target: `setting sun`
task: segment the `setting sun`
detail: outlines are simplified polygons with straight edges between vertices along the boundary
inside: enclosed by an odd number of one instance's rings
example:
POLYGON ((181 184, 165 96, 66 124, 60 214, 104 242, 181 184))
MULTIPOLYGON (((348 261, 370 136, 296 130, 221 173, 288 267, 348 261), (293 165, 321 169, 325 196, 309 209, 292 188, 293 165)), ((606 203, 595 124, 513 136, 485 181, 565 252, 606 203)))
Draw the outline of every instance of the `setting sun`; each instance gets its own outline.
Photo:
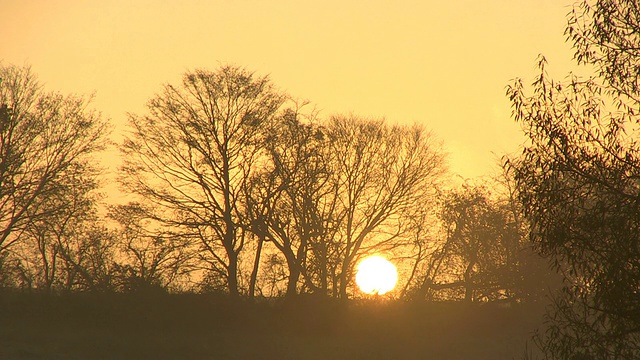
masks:
POLYGON ((371 256, 362 260, 357 267, 357 271, 355 280, 361 291, 367 294, 372 294, 382 295, 394 289, 398 279, 398 275, 396 267, 388 260, 381 256, 371 256))

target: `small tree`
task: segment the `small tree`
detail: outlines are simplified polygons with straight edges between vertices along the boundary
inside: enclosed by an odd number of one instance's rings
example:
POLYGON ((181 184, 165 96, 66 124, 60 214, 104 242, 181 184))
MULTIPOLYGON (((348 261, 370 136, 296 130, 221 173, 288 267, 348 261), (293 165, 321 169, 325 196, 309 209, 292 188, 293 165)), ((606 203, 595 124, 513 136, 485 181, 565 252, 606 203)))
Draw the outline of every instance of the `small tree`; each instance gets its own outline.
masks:
POLYGON ((151 210, 138 203, 130 203, 111 207, 108 216, 117 222, 118 226, 116 233, 119 259, 118 263, 121 280, 122 290, 126 292, 157 290, 167 291, 172 290, 182 290, 189 287, 192 273, 195 269, 193 247, 189 240, 179 233, 174 233, 169 230, 165 229, 154 220, 151 210))
MULTIPOLYGON (((465 184, 461 190, 449 193, 443 204, 442 218, 445 229, 446 240, 439 255, 446 258, 447 266, 447 277, 454 281, 447 284, 437 284, 441 287, 462 287, 465 301, 504 299, 513 297, 513 275, 516 269, 515 259, 520 247, 518 232, 511 221, 507 209, 493 199, 485 187, 465 184)), ((431 286, 437 286, 434 282, 431 286)))
MULTIPOLYGON (((34 216, 33 221, 28 223, 21 235, 21 242, 14 245, 26 255, 31 252, 31 256, 23 258, 23 261, 31 262, 37 278, 33 282, 37 287, 48 292, 55 288, 59 290, 71 290, 76 282, 76 277, 83 271, 69 263, 68 258, 70 251, 78 251, 73 244, 82 236, 88 225, 98 223, 97 208, 98 196, 95 192, 99 186, 96 180, 97 173, 85 165, 75 164, 64 171, 55 184, 56 192, 52 191, 47 198, 42 200, 39 210, 46 209, 47 216, 34 216)), ((93 283, 88 283, 88 288, 92 287, 93 283)))

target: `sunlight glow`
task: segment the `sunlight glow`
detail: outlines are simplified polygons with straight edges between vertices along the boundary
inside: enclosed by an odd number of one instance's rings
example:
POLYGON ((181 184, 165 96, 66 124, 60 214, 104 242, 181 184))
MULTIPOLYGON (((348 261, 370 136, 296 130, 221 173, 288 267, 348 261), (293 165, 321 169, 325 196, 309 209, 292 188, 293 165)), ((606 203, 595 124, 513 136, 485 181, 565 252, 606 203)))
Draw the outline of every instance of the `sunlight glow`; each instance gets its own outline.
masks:
POLYGON ((396 267, 392 263, 382 256, 375 255, 363 259, 358 265, 355 279, 356 283, 362 292, 372 295, 381 295, 389 292, 395 287, 398 279, 398 275, 396 267))

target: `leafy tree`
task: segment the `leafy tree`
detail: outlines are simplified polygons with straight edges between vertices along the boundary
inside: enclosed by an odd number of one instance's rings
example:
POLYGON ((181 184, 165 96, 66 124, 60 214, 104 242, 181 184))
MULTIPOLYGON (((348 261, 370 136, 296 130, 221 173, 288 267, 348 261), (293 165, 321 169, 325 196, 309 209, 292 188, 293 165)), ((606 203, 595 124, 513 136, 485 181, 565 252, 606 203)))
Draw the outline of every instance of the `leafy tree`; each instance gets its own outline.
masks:
POLYGON ((124 183, 129 190, 140 196, 152 207, 157 209, 156 218, 164 224, 181 230, 185 236, 193 238, 200 244, 202 259, 210 264, 209 270, 223 279, 230 294, 236 297, 239 293, 239 256, 245 245, 248 221, 242 199, 246 193, 244 189, 263 148, 261 130, 277 113, 284 101, 284 97, 276 91, 266 77, 258 77, 239 67, 225 66, 214 72, 200 70, 186 73, 180 86, 167 85, 148 104, 148 114, 143 116, 131 115, 130 120, 133 131, 122 147, 125 156, 124 183))
POLYGON ((580 64, 592 66, 595 70, 599 78, 605 82, 606 86, 600 90, 615 96, 617 101, 623 101, 627 100, 632 104, 640 103, 640 83, 638 77, 640 70, 640 8, 636 0, 600 0, 594 1, 580 0, 575 5, 568 18, 568 22, 565 32, 568 40, 572 42, 575 51, 574 58, 580 64))
POLYGON ((535 85, 535 96, 526 97, 520 83, 509 89, 516 111, 516 119, 526 124, 525 131, 531 142, 525 148, 521 159, 512 160, 510 164, 515 170, 519 196, 531 225, 530 237, 541 253, 553 258, 556 269, 563 272, 567 283, 565 295, 556 302, 558 308, 545 344, 548 351, 561 357, 581 351, 592 353, 600 359, 636 353, 639 305, 637 296, 640 270, 640 255, 638 219, 638 148, 635 142, 635 131, 624 125, 629 119, 629 113, 607 113, 598 83, 591 80, 583 81, 573 78, 568 86, 562 86, 547 79, 543 62, 540 76, 535 85))
POLYGON ((574 45, 576 61, 595 67, 598 77, 587 79, 570 76, 564 83, 549 79, 544 58, 539 61, 540 73, 533 84, 533 95, 527 94, 521 80, 517 80, 508 89, 507 93, 512 102, 515 119, 521 123, 528 138, 520 158, 510 159, 508 164, 514 171, 519 197, 531 226, 530 236, 540 253, 550 257, 565 279, 565 290, 556 297, 553 310, 548 314, 548 327, 537 339, 549 358, 569 358, 573 356, 588 356, 599 359, 618 358, 638 358, 640 354, 640 238, 639 184, 640 172, 638 137, 638 72, 640 68, 638 20, 639 9, 636 1, 600 0, 592 3, 585 1, 579 3, 570 15, 566 33, 574 45))

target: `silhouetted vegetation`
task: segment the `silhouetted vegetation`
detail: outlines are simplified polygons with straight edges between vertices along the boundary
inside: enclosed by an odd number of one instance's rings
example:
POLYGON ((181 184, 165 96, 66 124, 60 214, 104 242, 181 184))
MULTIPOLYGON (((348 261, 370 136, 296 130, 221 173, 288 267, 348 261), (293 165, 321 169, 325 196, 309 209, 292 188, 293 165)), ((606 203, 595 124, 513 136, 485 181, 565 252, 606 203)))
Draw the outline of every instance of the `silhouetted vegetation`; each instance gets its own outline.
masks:
POLYGON ((98 113, 88 108, 89 98, 45 92, 28 67, 0 66, 0 286, 35 288, 43 291, 89 289, 95 290, 104 286, 108 281, 108 244, 104 243, 105 231, 98 222, 94 207, 98 199, 95 191, 98 187, 98 170, 91 163, 91 155, 104 147, 107 125, 98 113))
POLYGON ((543 56, 530 94, 519 78, 506 91, 527 139, 520 154, 506 157, 500 178, 455 183, 448 172, 442 144, 426 128, 351 115, 320 116, 308 101, 295 101, 269 80, 237 66, 185 72, 180 85, 165 84, 149 101, 145 113, 129 115, 130 130, 119 147, 124 161, 119 177, 129 203, 107 205, 101 192, 101 172, 91 161, 107 146, 108 123, 90 107, 90 97, 45 92, 28 67, 0 66, 0 356, 11 358, 208 358, 502 358, 543 356, 550 359, 627 359, 640 357, 640 150, 638 146, 640 10, 631 0, 580 1, 569 15, 566 36, 573 45, 577 62, 595 68, 596 76, 586 79, 571 75, 561 82, 551 79, 543 56), (354 268, 361 259, 372 254, 384 254, 398 266, 401 282, 388 297, 361 295, 354 286, 354 268), (524 348, 528 332, 545 321, 534 339, 539 349, 524 348), (553 299, 543 318, 547 295, 553 299))
POLYGON ((304 107, 286 103, 284 96, 276 92, 268 80, 236 67, 223 67, 215 72, 198 71, 185 74, 181 90, 168 84, 163 92, 149 103, 149 115, 131 117, 135 130, 124 146, 126 163, 124 182, 127 188, 153 205, 152 218, 178 238, 195 240, 205 282, 235 295, 248 292, 251 297, 257 290, 267 296, 285 294, 290 297, 302 292, 315 292, 345 298, 352 285, 353 266, 362 256, 376 252, 400 251, 405 245, 414 224, 410 219, 418 208, 434 202, 437 182, 443 172, 443 155, 428 133, 417 127, 388 126, 383 121, 337 116, 323 122, 311 114, 300 113, 304 107), (267 275, 276 276, 267 281, 268 291, 259 279, 259 270, 264 256, 269 261, 267 275), (252 266, 240 267, 243 262, 252 266))
POLYGON ((570 16, 565 35, 573 42, 577 63, 591 65, 596 71, 596 77, 584 79, 572 75, 562 82, 551 80, 546 70, 547 64, 543 57, 539 62, 540 73, 533 85, 533 95, 528 95, 519 79, 509 88, 508 93, 513 105, 515 119, 521 123, 529 141, 524 147, 522 156, 508 160, 507 165, 514 173, 518 197, 531 227, 529 235, 537 250, 552 260, 555 268, 564 278, 564 290, 556 295, 552 309, 548 312, 546 327, 536 338, 548 359, 628 359, 640 357, 640 207, 638 128, 639 89, 638 85, 640 10, 636 1, 601 0, 594 2, 583 1, 576 5, 570 16))
MULTIPOLYGON (((448 182, 442 145, 422 127, 394 125, 353 115, 322 118, 275 89, 268 79, 232 66, 186 73, 181 86, 166 85, 148 104, 148 114, 130 116, 131 132, 123 145, 122 183, 132 198, 127 204, 105 206, 99 194, 100 174, 88 161, 105 145, 106 125, 82 97, 45 94, 27 68, 2 67, 3 195, 5 227, 0 262, 3 332, 9 338, 6 356, 87 356, 91 354, 132 357, 163 357, 189 345, 183 356, 195 358, 215 353, 226 358, 275 354, 296 357, 317 352, 333 358, 397 353, 409 356, 439 348, 423 345, 411 332, 424 330, 435 336, 437 326, 418 323, 408 313, 424 311, 424 302, 460 300, 480 304, 509 299, 508 307, 484 308, 508 314, 516 303, 535 303, 547 290, 527 275, 531 264, 544 273, 545 263, 530 261, 530 247, 522 233, 527 227, 511 194, 498 195, 481 186, 452 187, 448 182), (357 303, 348 299, 367 299, 354 290, 354 267, 361 258, 378 253, 389 256, 400 268, 403 284, 389 297, 357 303), (268 348, 248 347, 235 337, 251 339, 268 348), (41 338, 58 326, 60 337, 46 342, 41 338), (80 337, 87 345, 66 344, 64 336, 80 337), (31 95, 28 105, 21 105, 23 91, 31 95), (412 299, 413 305, 392 301, 397 298, 412 299), (520 290, 529 283, 529 293, 520 290)), ((450 316, 460 311, 471 320, 470 308, 452 304, 450 316)))
POLYGON ((445 300, 460 299, 468 302, 506 300, 513 302, 539 301, 549 287, 555 287, 559 284, 546 266, 546 262, 534 253, 525 235, 527 230, 525 221, 521 217, 520 207, 514 207, 514 199, 496 199, 484 185, 464 184, 461 188, 446 192, 442 199, 443 203, 439 216, 443 225, 444 235, 441 245, 435 249, 422 268, 424 273, 420 278, 422 282, 415 287, 413 295, 421 298, 445 300))
POLYGON ((3 175, 3 207, 5 222, 1 258, 3 287, 50 292, 218 292, 236 296, 276 298, 307 293, 344 299, 354 296, 353 272, 355 264, 364 256, 381 252, 393 258, 407 275, 398 296, 428 299, 456 299, 462 287, 467 301, 486 301, 498 299, 525 300, 516 290, 520 252, 528 247, 520 233, 522 223, 498 203, 513 200, 475 194, 473 189, 447 190, 444 154, 439 143, 420 126, 387 125, 384 121, 336 115, 324 120, 276 90, 269 80, 237 67, 225 66, 214 72, 201 70, 185 74, 181 88, 168 85, 148 103, 148 115, 131 115, 132 132, 122 146, 124 159, 122 183, 135 199, 127 204, 110 206, 106 217, 97 215, 103 206, 99 194, 99 172, 88 163, 91 155, 104 148, 106 124, 82 97, 44 94, 28 68, 2 67, 3 175))

